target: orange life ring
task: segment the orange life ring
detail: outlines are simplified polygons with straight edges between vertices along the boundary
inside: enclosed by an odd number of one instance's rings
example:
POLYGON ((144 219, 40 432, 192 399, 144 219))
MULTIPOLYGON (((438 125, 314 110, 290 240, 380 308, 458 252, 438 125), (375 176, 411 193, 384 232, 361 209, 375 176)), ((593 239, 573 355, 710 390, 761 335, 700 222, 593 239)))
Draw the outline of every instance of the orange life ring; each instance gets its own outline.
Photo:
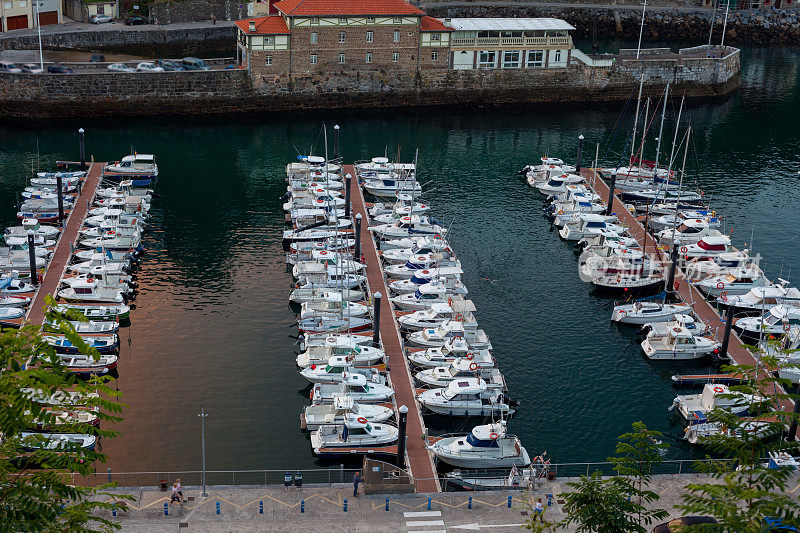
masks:
POLYGON ((469 368, 472 371, 474 371, 478 369, 478 364, 474 361, 470 363, 469 368))
POLYGON ((789 332, 790 330, 790 324, 787 323, 783 325, 783 331, 785 332, 789 332))
POLYGON ((497 440, 499 437, 498 433, 492 431, 489 436, 491 440, 497 440))
POLYGON ((309 394, 309 399, 313 400, 313 389, 312 389, 309 394))
POLYGON ((719 281, 716 285, 717 288, 720 289, 724 288, 725 284, 721 281, 719 281))
POLYGON ((467 351, 466 357, 468 360, 472 360, 474 357, 474 353, 470 351, 468 353, 467 351))
POLYGON ((455 334, 454 336, 453 334, 453 339, 456 340, 462 340, 463 338, 464 337, 460 334, 455 334))
POLYGON ((367 423, 367 419, 364 417, 359 417, 358 419, 357 417, 357 422, 362 423, 360 424, 365 424, 367 423))
POLYGON ((559 210, 557 214, 559 215, 563 215, 563 210, 559 210))
POLYGON ((683 253, 685 253, 689 250, 688 249, 686 246, 682 246, 680 250, 682 254, 683 253))
POLYGON ((675 281, 674 284, 674 290, 678 290, 680 285, 680 283, 679 281, 675 281))
POLYGON ((321 251, 320 250, 320 255, 327 255, 328 252, 325 250, 321 251))
POLYGON ((715 386, 713 389, 714 392, 717 393, 722 393, 724 392, 724 388, 719 386, 715 386))
POLYGON ((673 327, 673 332, 677 333, 681 331, 681 328, 679 327, 675 327, 674 329, 673 327))

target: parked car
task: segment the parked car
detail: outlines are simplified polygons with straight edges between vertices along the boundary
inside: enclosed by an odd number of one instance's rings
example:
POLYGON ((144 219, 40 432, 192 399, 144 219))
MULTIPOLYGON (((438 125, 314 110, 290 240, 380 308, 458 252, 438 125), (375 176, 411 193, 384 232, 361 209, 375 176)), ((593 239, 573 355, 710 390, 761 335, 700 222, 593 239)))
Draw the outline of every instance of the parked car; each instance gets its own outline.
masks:
POLYGON ((110 23, 114 19, 108 15, 102 14, 98 14, 90 17, 89 22, 93 24, 97 24, 110 23))
POLYGON ((15 73, 21 73, 22 71, 20 67, 13 63, 8 61, 0 61, 0 72, 15 73))
POLYGON ((681 531, 684 526, 699 524, 715 524, 719 523, 712 517, 704 516, 687 516, 678 518, 666 523, 655 526, 652 533, 673 533, 681 531))
POLYGON ((152 62, 141 62, 136 66, 136 71, 141 72, 164 72, 164 69, 152 62))
POLYGON ((207 66, 203 60, 198 58, 190 57, 184 57, 182 60, 184 70, 190 70, 194 71, 199 70, 210 70, 212 67, 207 66))
POLYGON ((184 69, 183 63, 179 61, 167 60, 160 60, 159 65, 166 71, 183 71, 184 69))
POLYGON ((39 64, 27 63, 20 66, 23 73, 38 74, 44 73, 39 64))
POLYGON ((105 62, 106 60, 105 56, 101 54, 93 54, 90 58, 89 62, 105 62))
POLYGON ((137 15, 133 15, 126 19, 125 24, 130 26, 139 25, 144 25, 148 23, 146 19, 142 17, 137 15))
POLYGON ((107 67, 109 71, 116 72, 128 72, 128 73, 137 71, 136 69, 129 65, 122 63, 113 63, 107 67))
POLYGON ((70 68, 61 64, 52 64, 47 66, 47 73, 73 74, 73 70, 70 68))

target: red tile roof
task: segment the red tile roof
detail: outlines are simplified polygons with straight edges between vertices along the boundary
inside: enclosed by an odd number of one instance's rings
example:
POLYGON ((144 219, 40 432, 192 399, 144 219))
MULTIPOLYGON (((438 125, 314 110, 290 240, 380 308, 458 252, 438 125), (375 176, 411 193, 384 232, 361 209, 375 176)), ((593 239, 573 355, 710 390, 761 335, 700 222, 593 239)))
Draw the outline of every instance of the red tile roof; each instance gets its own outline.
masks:
POLYGON ((379 16, 424 15, 423 11, 403 0, 283 0, 274 4, 276 9, 289 16, 308 16, 312 17, 331 16, 354 16, 375 15, 379 16))
POLYGON ((448 27, 444 25, 444 23, 437 19, 426 15, 422 17, 421 24, 421 31, 453 31, 453 29, 448 27))
POLYGON ((286 34, 290 33, 283 17, 279 15, 274 15, 270 16, 238 20, 235 23, 245 34, 286 34), (256 32, 251 32, 249 28, 249 21, 255 21, 256 32))

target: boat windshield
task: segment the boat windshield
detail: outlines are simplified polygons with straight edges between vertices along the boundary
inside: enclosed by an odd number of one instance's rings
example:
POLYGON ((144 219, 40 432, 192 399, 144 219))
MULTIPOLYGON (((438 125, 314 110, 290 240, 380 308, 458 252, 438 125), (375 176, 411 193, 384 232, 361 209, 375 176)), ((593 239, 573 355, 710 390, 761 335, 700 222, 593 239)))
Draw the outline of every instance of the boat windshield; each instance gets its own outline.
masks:
POLYGON ((467 443, 473 447, 480 448, 499 448, 498 441, 496 440, 481 440, 474 436, 471 432, 466 438, 467 443))
POLYGON ((442 397, 447 400, 451 400, 455 398, 457 394, 452 392, 448 389, 447 389, 442 392, 442 397))

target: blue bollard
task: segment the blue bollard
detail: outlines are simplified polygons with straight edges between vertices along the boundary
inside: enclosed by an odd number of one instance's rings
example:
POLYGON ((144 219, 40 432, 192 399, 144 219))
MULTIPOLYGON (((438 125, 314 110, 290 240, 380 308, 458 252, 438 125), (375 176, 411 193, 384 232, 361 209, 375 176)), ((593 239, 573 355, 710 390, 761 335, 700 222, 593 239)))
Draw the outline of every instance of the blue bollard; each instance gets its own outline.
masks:
POLYGON ((164 503, 164 515, 167 516, 168 516, 168 504, 166 503, 164 503))
POLYGON ((427 510, 430 511, 431 509, 432 498, 429 497, 427 501, 427 510))
POLYGON ((552 506, 553 494, 547 494, 547 507, 552 506))
POLYGON ((389 498, 386 498, 385 501, 385 511, 389 512, 389 498))
POLYGON ((220 503, 218 500, 216 503, 216 514, 218 514, 219 515, 221 511, 220 504, 220 503))
POLYGON ((346 497, 343 501, 343 512, 347 512, 348 500, 346 497))
POLYGON ((263 514, 263 501, 259 501, 259 514, 263 514))
POLYGON ((112 516, 116 517, 117 515, 116 504, 112 505, 112 516))
POLYGON ((301 513, 305 513, 305 504, 304 500, 301 500, 300 511, 301 513))
POLYGON ((511 508, 512 506, 512 496, 510 495, 509 494, 507 504, 508 508, 511 508))
POLYGON ((470 496, 468 500, 468 509, 472 509, 472 496, 470 496))

